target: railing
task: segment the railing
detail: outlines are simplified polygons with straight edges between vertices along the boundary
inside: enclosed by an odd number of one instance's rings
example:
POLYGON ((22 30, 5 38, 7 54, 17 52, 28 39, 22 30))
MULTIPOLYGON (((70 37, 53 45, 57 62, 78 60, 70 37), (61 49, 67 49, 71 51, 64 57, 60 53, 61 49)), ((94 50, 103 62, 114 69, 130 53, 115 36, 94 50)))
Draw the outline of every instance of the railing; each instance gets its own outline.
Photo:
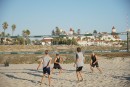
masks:
MULTIPOLYGON (((44 52, 0 52, 0 54, 44 54, 44 52)), ((95 50, 94 52, 99 53, 106 53, 119 52, 127 52, 127 50, 106 50, 108 51, 102 50, 95 50)), ((61 51, 58 53, 63 54, 75 54, 75 52, 63 52, 61 51)), ((94 51, 84 51, 84 53, 91 53, 94 51)), ((50 52, 50 54, 55 54, 55 52, 50 52)))

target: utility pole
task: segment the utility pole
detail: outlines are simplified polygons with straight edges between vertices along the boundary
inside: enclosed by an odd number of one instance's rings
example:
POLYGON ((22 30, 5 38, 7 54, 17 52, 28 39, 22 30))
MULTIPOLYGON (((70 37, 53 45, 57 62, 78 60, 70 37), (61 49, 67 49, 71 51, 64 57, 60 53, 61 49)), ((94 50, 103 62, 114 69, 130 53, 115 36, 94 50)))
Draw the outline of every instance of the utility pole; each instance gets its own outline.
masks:
POLYGON ((130 52, 130 32, 129 27, 128 16, 128 12, 126 15, 126 27, 127 31, 126 29, 127 33, 127 52, 130 52))

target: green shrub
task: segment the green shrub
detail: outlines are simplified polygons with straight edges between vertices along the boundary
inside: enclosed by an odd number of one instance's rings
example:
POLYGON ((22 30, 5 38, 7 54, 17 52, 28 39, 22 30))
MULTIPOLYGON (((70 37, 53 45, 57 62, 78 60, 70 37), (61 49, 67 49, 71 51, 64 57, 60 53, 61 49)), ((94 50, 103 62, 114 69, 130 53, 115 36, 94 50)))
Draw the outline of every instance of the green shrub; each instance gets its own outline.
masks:
POLYGON ((4 63, 5 67, 9 66, 9 61, 6 60, 4 63))
POLYGON ((90 56, 85 56, 85 64, 89 64, 91 60, 90 56))

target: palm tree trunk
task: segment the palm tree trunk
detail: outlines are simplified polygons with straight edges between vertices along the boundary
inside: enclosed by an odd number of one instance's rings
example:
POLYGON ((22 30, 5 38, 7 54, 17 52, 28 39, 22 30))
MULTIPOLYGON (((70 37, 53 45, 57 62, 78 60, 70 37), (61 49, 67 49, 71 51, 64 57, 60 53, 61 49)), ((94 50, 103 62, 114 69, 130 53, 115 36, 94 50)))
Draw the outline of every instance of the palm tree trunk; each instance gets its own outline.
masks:
MULTIPOLYGON (((5 28, 4 31, 4 38, 2 39, 5 39, 5 28)), ((5 45, 5 42, 3 40, 3 45, 5 45)))
POLYGON ((4 30, 4 38, 5 36, 5 28, 4 30))

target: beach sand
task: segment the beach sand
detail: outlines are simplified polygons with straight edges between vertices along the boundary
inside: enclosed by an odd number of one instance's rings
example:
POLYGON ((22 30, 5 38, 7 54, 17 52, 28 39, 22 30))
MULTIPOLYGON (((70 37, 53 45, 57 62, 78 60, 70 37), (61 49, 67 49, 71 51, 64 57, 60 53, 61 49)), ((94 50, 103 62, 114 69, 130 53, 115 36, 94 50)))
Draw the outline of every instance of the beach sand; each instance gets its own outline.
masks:
MULTIPOLYGON (((51 76, 52 78, 51 87, 130 87, 130 58, 123 58, 119 57, 117 58, 108 59, 106 58, 100 58, 99 63, 100 68, 104 71, 103 72, 101 75, 99 72, 95 67, 94 69, 95 73, 91 73, 90 66, 89 64, 85 64, 83 68, 83 72, 84 80, 81 82, 77 82, 76 74, 75 71, 75 67, 73 67, 73 64, 61 64, 62 68, 64 69, 60 76, 58 74, 58 70, 54 70, 54 72, 51 76)), ((5 66, 1 64, 0 67, 0 87, 49 87, 48 84, 48 80, 47 77, 45 77, 42 85, 39 84, 40 79, 41 81, 42 71, 42 67, 37 71, 36 69, 38 65, 39 64, 10 64, 10 66, 8 67, 3 67, 5 66)), ((50 66, 53 67, 53 65, 50 66)))

